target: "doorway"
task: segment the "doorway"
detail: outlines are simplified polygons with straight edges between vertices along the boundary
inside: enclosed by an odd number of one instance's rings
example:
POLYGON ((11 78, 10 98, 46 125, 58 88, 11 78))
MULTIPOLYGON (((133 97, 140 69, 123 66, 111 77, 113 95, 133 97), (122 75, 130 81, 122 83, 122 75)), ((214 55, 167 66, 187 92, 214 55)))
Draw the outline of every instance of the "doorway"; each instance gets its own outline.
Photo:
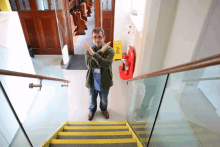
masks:
POLYGON ((69 50, 70 53, 72 48, 73 50, 73 45, 72 36, 67 33, 72 31, 69 30, 68 23, 68 17, 67 13, 68 9, 66 9, 68 4, 68 1, 64 0, 9 0, 13 11, 17 11, 19 16, 24 34, 27 44, 33 46, 33 50, 35 54, 56 54, 61 55, 61 46, 58 28, 57 25, 57 18, 59 21, 59 25, 62 26, 62 43, 64 42, 69 45, 68 46, 69 50), (57 11, 55 11, 55 8, 57 8, 57 11))

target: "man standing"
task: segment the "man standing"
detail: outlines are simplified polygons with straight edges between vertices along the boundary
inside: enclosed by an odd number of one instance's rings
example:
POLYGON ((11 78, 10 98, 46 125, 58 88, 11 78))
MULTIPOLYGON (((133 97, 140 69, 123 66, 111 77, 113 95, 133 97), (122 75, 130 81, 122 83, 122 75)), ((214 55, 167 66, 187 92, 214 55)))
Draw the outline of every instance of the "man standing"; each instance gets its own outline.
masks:
POLYGON ((103 29, 99 28, 95 28, 92 32, 92 39, 94 44, 91 48, 88 44, 84 44, 87 50, 86 49, 85 61, 88 68, 86 79, 86 87, 89 88, 90 102, 90 106, 89 108, 90 112, 88 115, 88 120, 92 120, 97 109, 97 97, 99 93, 100 99, 100 108, 105 118, 107 119, 109 118, 109 114, 107 110, 108 100, 108 95, 110 87, 113 85, 113 79, 112 81, 113 76, 112 71, 112 65, 114 54, 115 54, 113 48, 109 46, 111 42, 109 42, 106 44, 104 43, 105 39, 105 37, 103 29))

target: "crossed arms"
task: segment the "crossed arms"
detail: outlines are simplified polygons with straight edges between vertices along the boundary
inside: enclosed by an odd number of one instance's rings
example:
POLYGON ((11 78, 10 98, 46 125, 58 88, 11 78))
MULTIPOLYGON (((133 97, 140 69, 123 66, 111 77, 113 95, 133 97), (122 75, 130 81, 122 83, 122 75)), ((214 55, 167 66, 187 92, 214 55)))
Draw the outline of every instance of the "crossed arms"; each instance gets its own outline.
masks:
POLYGON ((91 47, 87 44, 86 43, 84 44, 87 50, 86 52, 86 56, 85 61, 86 59, 86 64, 88 68, 92 68, 96 66, 97 65, 103 68, 109 68, 111 65, 113 61, 114 54, 115 54, 113 49, 109 49, 108 51, 108 54, 104 59, 103 54, 106 50, 107 52, 107 49, 111 42, 106 43, 100 50, 99 50, 95 53, 91 47))

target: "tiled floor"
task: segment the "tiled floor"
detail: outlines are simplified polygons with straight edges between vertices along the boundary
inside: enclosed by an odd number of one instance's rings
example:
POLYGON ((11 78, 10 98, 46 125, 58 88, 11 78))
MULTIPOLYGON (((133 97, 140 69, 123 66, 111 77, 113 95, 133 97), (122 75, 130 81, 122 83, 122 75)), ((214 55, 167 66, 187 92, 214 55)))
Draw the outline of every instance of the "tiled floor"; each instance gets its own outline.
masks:
MULTIPOLYGON (((69 117, 69 121, 88 121, 87 116, 89 112, 89 95, 88 90, 85 85, 86 75, 87 70, 67 70, 63 69, 64 76, 66 80, 70 80, 71 82, 67 90, 68 91, 69 103, 69 112, 70 110, 69 117)), ((108 99, 108 110, 110 114, 110 118, 106 120, 103 116, 99 108, 99 96, 98 99, 98 103, 97 101, 98 107, 97 112, 93 120, 94 121, 124 121, 126 120, 125 115, 125 105, 126 81, 120 79, 118 68, 121 64, 120 60, 113 62, 113 80, 114 84, 110 89, 110 91, 108 99)), ((57 68, 61 68, 60 63, 62 59, 62 55, 36 55, 35 58, 40 60, 44 62, 57 67, 57 68)))

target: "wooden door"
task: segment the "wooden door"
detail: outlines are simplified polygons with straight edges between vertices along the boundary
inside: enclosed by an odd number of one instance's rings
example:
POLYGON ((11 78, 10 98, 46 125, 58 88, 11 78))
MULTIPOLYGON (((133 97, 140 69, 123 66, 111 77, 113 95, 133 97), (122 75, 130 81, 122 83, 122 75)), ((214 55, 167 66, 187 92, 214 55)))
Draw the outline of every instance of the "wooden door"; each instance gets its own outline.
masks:
POLYGON ((113 44, 114 38, 113 39, 114 33, 114 20, 115 4, 115 0, 102 0, 102 27, 105 32, 105 41, 106 43, 110 41, 111 41, 111 45, 113 48, 113 44))
POLYGON ((41 37, 39 33, 37 32, 40 32, 38 25, 37 19, 34 9, 35 11, 34 6, 32 2, 30 4, 28 0, 25 1, 21 0, 10 0, 11 6, 13 11, 18 11, 18 13, 22 27, 26 41, 27 45, 32 45, 35 50, 39 50, 43 48, 41 37))
POLYGON ((65 9, 68 4, 66 4, 66 0, 14 0, 10 0, 13 10, 15 10, 16 12, 16 7, 19 15, 24 33, 26 40, 28 45, 32 45, 35 54, 61 54, 61 50, 60 39, 58 30, 57 21, 55 10, 55 7, 58 7, 57 13, 58 21, 59 19, 59 24, 61 29, 59 30, 62 35, 62 40, 63 44, 68 44, 69 51, 73 46, 73 42, 71 38, 68 33, 69 31, 67 25, 69 24, 67 20, 66 13, 65 9), (58 2, 59 6, 56 5, 58 2), (13 6, 16 4, 16 6, 17 7, 13 6))
MULTIPOLYGON (((36 50, 38 54, 61 54, 61 48, 60 44, 58 31, 57 27, 57 22, 56 17, 54 0, 47 0, 45 1, 41 0, 37 0, 33 3, 35 11, 38 25, 40 32, 39 32, 41 37, 43 49, 39 50, 36 50)), ((62 10, 57 12, 59 13, 58 15, 62 20, 65 19, 62 9, 60 9, 62 10)))
POLYGON ((113 39, 114 32, 114 20, 115 4, 115 0, 95 0, 95 26, 103 28, 103 29, 105 33, 105 41, 106 43, 110 41, 112 42, 110 46, 114 47, 113 46, 114 37, 113 39))

